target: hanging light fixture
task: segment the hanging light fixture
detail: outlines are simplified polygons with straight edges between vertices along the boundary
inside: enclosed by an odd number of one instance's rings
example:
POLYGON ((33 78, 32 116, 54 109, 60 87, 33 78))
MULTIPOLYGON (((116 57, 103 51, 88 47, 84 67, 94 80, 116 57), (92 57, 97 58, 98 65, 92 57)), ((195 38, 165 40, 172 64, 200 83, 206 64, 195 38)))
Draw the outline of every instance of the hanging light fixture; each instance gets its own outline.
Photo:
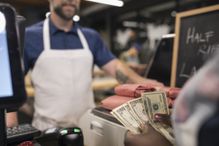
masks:
POLYGON ((76 22, 80 21, 80 16, 78 15, 74 15, 73 18, 74 21, 76 22))
POLYGON ((124 2, 120 0, 85 0, 87 1, 99 3, 104 4, 110 5, 114 6, 121 7, 124 5, 124 2))

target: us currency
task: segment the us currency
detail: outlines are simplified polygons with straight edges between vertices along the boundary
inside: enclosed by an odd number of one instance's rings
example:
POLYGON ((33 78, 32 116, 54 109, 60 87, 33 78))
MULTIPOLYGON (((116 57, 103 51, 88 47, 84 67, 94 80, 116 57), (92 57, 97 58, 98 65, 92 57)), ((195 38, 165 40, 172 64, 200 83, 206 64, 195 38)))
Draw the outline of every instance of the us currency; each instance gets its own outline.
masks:
POLYGON ((148 117, 148 116, 144 107, 143 100, 142 98, 139 98, 132 100, 128 102, 128 104, 133 112, 134 113, 133 115, 137 118, 135 119, 139 119, 142 124, 144 124, 149 120, 148 117))
POLYGON ((119 121, 128 129, 131 131, 132 131, 131 128, 133 127, 129 127, 129 123, 126 122, 128 121, 124 121, 113 111, 111 111, 111 114, 119 121))
POLYGON ((140 128, 141 123, 141 120, 138 118, 137 117, 135 113, 134 113, 132 109, 129 105, 128 103, 123 105, 125 108, 130 114, 133 118, 133 120, 134 118, 137 123, 138 123, 138 124, 140 128))
POLYGON ((164 124, 160 122, 154 122, 154 117, 156 113, 167 114, 170 112, 168 107, 167 100, 166 96, 164 92, 149 92, 147 93, 143 93, 141 98, 134 99, 118 107, 111 112, 126 128, 134 133, 139 134, 140 132, 140 125, 148 121, 151 126, 162 135, 172 143, 174 144, 175 143, 173 134, 173 130, 171 127, 164 124))
POLYGON ((173 129, 169 126, 160 122, 154 122, 154 117, 156 113, 167 114, 169 115, 170 111, 169 110, 166 96, 165 92, 159 92, 161 91, 157 92, 144 93, 142 99, 143 97, 144 104, 147 109, 148 115, 149 115, 150 125, 157 131, 162 135, 165 137, 173 144, 175 143, 173 133, 173 129))
POLYGON ((119 118, 117 119, 122 121, 120 122, 128 129, 132 132, 136 134, 139 134, 140 132, 140 125, 139 121, 135 119, 131 112, 131 111, 128 110, 128 106, 127 104, 123 104, 123 105, 118 107, 111 112, 112 114, 117 115, 115 116, 119 118))
POLYGON ((119 121, 123 124, 125 128, 136 134, 140 133, 139 132, 139 129, 136 128, 132 125, 126 120, 122 119, 121 116, 118 115, 120 114, 114 111, 111 111, 111 114, 119 121))
POLYGON ((158 91, 160 92, 152 92, 144 93, 143 92, 142 97, 144 101, 144 103, 143 101, 145 107, 147 108, 147 112, 150 120, 153 120, 156 113, 165 114, 169 114, 169 110, 168 106, 167 99, 165 92, 158 91))

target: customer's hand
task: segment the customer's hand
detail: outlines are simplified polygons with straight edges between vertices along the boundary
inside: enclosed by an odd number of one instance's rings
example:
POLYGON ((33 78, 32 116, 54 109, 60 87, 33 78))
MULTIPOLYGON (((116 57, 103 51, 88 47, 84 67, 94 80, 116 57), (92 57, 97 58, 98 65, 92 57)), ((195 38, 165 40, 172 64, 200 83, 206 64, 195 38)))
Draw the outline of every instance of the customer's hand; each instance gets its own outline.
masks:
POLYGON ((142 134, 133 134, 129 131, 126 133, 125 138, 124 145, 127 146, 172 146, 172 145, 169 141, 153 128, 148 124, 142 125, 143 127, 142 134))
POLYGON ((157 113, 156 115, 155 113, 154 120, 156 122, 161 122, 169 126, 172 126, 171 120, 171 116, 170 115, 157 113))

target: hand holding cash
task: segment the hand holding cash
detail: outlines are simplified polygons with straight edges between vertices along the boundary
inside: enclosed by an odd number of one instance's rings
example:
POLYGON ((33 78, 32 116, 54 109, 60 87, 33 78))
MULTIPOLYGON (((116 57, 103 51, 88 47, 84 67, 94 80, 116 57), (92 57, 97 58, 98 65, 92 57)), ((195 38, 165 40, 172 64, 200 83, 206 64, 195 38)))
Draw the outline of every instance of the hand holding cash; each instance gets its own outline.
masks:
POLYGON ((168 139, 171 143, 174 143, 174 140, 171 126, 168 125, 160 121, 162 120, 162 119, 158 117, 162 117, 162 115, 170 115, 170 113, 167 102, 167 98, 165 92, 159 92, 161 91, 157 92, 150 92, 142 93, 142 95, 140 98, 136 98, 127 102, 116 108, 112 110, 111 114, 119 121, 130 131, 134 134, 139 134, 146 131, 142 126, 143 125, 147 123, 148 123, 157 131, 162 135, 168 139))
POLYGON ((133 134, 129 131, 126 133, 124 143, 125 146, 172 146, 172 145, 167 139, 154 129, 151 125, 147 123, 147 124, 144 125, 145 132, 144 130, 141 134, 133 134))

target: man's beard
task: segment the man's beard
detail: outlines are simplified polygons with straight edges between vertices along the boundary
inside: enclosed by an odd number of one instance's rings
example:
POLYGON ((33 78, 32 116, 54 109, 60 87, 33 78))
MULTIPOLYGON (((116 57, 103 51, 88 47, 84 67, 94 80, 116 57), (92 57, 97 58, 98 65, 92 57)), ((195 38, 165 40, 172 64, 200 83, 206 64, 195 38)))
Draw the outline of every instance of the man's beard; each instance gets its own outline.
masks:
POLYGON ((62 9, 62 7, 63 5, 59 6, 56 6, 54 9, 55 13, 60 17, 63 19, 68 21, 73 19, 73 17, 77 12, 77 8, 75 8, 75 13, 71 15, 65 15, 62 9))

